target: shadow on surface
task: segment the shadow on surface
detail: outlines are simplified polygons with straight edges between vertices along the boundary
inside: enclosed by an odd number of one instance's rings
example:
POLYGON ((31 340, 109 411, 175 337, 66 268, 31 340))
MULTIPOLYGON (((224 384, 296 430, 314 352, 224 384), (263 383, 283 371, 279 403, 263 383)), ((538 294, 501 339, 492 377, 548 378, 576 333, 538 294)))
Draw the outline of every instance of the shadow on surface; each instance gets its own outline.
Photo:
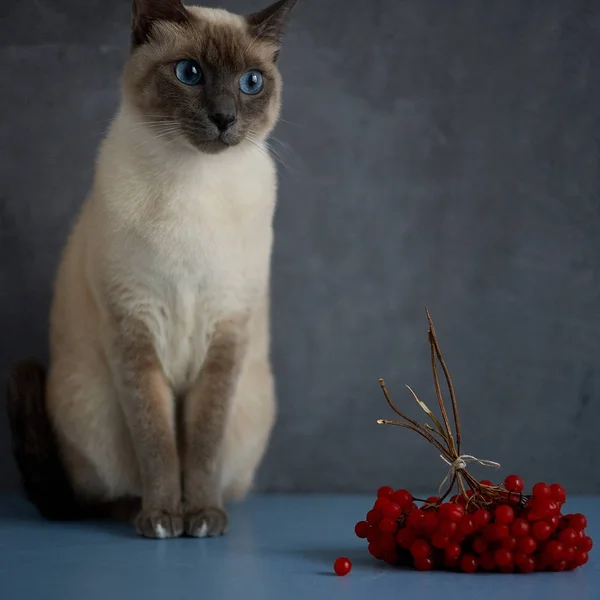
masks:
POLYGON ((30 530, 36 529, 40 531, 46 531, 50 528, 59 528, 65 532, 70 531, 81 533, 86 530, 96 533, 100 532, 118 537, 131 539, 138 537, 133 527, 116 521, 108 520, 50 521, 42 518, 37 512, 35 508, 22 497, 15 494, 0 497, 0 526, 15 525, 26 527, 30 530))

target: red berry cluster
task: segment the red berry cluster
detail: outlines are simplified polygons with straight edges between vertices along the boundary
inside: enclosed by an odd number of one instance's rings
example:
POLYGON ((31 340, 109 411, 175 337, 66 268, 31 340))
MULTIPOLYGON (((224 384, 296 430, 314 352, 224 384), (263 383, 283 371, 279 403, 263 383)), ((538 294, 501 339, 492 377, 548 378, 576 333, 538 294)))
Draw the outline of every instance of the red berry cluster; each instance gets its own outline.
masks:
POLYGON ((588 522, 583 514, 560 514, 566 497, 563 486, 540 483, 534 485, 531 496, 523 496, 524 485, 521 478, 511 475, 505 479, 503 486, 495 486, 487 481, 480 482, 481 491, 490 490, 489 498, 496 498, 493 502, 487 501, 484 507, 475 499, 473 490, 451 498, 449 502, 441 503, 437 497, 430 497, 419 507, 410 493, 405 490, 394 491, 391 487, 380 487, 376 502, 364 520, 355 525, 356 536, 368 540, 370 555, 394 565, 400 564, 414 566, 417 570, 448 569, 472 573, 478 570, 501 573, 572 570, 587 563, 593 540, 584 533, 588 522))

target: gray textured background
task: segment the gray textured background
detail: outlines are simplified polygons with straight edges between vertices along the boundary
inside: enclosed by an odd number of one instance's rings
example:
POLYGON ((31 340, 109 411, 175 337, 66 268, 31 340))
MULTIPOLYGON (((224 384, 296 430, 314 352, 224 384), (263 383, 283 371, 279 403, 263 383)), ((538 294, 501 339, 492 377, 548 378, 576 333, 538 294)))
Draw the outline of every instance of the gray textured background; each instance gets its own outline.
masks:
MULTIPOLYGON (((369 491, 383 483, 420 489, 435 486, 446 472, 435 451, 410 432, 376 426, 375 419, 391 415, 378 389, 377 378, 384 375, 397 402, 418 415, 403 384, 410 383, 427 402, 433 399, 423 306, 429 304, 458 389, 467 452, 503 462, 503 475, 515 470, 528 480, 560 480, 573 492, 600 492, 600 271, 600 3, 593 0, 304 0, 300 1, 281 61, 286 83, 284 119, 272 143, 283 161, 274 268, 274 355, 281 403, 279 423, 260 478, 262 488, 287 491, 369 491)), ((96 147, 118 101, 118 73, 128 45, 129 0, 3 0, 0 9, 0 118, 0 379, 14 360, 30 354, 44 355, 51 281, 61 243, 91 180, 96 147)), ((3 486, 16 484, 3 413, 0 419, 0 473, 3 486)), ((260 0, 224 0, 223 7, 251 12, 260 0)))

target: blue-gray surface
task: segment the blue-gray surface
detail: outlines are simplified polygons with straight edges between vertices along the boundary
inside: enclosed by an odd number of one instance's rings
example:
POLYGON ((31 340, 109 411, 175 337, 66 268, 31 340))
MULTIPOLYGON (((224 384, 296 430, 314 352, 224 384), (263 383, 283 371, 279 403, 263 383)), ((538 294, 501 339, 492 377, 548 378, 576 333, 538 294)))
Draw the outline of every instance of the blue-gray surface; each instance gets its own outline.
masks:
MULTIPOLYGON (((213 600, 241 598, 248 600, 368 600, 387 597, 426 600, 469 600, 473 598, 535 600, 596 600, 600 598, 600 564, 594 549, 587 566, 572 573, 548 573, 528 575, 469 575, 442 573, 421 573, 396 569, 375 561, 368 554, 364 542, 355 538, 352 528, 372 503, 372 497, 314 496, 284 496, 256 497, 233 510, 231 532, 223 538, 208 540, 187 539, 154 541, 136 538, 127 527, 94 523, 67 525, 41 522, 21 499, 7 496, 0 500, 0 597, 4 600, 130 600, 140 598, 147 600, 184 600, 202 598, 213 600), (353 570, 349 576, 340 578, 333 575, 332 564, 339 555, 353 560, 353 570)), ((567 510, 584 512, 589 518, 588 532, 596 540, 600 539, 600 499, 582 498, 568 501, 567 510)))
MULTIPOLYGON (((282 167, 273 281, 274 357, 281 403, 279 423, 259 481, 262 489, 286 491, 372 491, 382 482, 435 488, 444 474, 436 454, 426 452, 419 437, 376 427, 374 421, 391 415, 378 390, 377 377, 385 377, 395 398, 408 407, 412 402, 402 385, 409 384, 426 400, 432 399, 423 305, 431 307, 460 397, 466 452, 498 461, 527 479, 560 480, 573 492, 600 493, 600 368, 600 2, 594 0, 300 0, 281 59, 286 84, 284 118, 273 145, 289 168, 282 167)), ((127 49, 130 0, 0 0, 1 129, 0 148, 0 381, 10 363, 23 356, 45 354, 47 314, 52 274, 68 226, 89 187, 97 144, 117 103, 119 69, 127 49)), ((0 485, 15 485, 3 414, 0 418, 0 485)), ((269 0, 210 0, 230 9, 251 11, 269 0)))

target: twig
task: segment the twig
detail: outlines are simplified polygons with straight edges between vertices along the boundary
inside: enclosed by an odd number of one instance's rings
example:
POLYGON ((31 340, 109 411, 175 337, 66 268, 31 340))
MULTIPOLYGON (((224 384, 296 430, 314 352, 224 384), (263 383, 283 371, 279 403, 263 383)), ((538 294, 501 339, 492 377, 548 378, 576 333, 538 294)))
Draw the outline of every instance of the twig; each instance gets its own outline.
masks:
MULTIPOLYGON (((401 412, 392 401, 383 379, 379 380, 385 399, 393 411, 400 417, 401 421, 379 420, 378 424, 393 425, 409 429, 419 434, 435 447, 450 466, 450 470, 440 489, 449 481, 448 488, 443 492, 439 489, 440 503, 448 497, 456 485, 466 504, 482 507, 488 506, 502 499, 505 501, 510 498, 510 492, 499 486, 483 485, 469 473, 466 467, 467 463, 478 463, 484 466, 498 467, 498 464, 491 461, 484 461, 468 455, 461 455, 461 434, 458 410, 458 404, 448 368, 443 357, 429 310, 425 309, 429 325, 428 338, 430 346, 432 371, 437 399, 442 417, 443 426, 436 416, 408 385, 407 386, 415 400, 432 421, 436 428, 431 427, 428 423, 422 424, 401 412), (453 433, 446 409, 437 370, 438 362, 442 368, 451 400, 455 432, 453 433)), ((523 502, 525 498, 521 495, 518 502, 523 502)))

